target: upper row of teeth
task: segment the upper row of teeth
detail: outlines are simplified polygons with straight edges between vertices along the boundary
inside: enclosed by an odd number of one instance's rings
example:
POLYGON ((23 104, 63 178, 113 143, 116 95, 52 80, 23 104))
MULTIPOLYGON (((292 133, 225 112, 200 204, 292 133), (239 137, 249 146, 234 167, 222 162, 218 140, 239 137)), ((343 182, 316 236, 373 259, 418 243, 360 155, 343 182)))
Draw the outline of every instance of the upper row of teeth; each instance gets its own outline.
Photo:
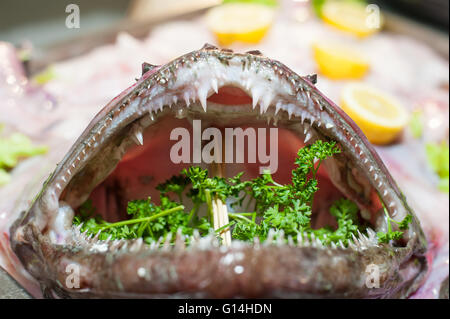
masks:
MULTIPOLYGON (((162 237, 157 241, 147 245, 142 238, 131 240, 119 239, 111 240, 111 237, 105 240, 99 240, 100 231, 95 235, 87 234, 87 230, 81 233, 82 224, 73 227, 74 241, 83 246, 83 244, 87 246, 90 252, 117 252, 124 251, 137 252, 143 250, 158 250, 167 251, 171 250, 198 249, 202 250, 214 248, 224 249, 233 248, 238 248, 249 244, 238 240, 233 240, 231 246, 221 246, 217 237, 213 233, 201 238, 198 231, 194 230, 193 236, 189 237, 182 235, 180 230, 177 232, 174 244, 172 244, 172 233, 170 233, 164 238, 162 237), (189 240, 190 244, 186 247, 186 240, 189 240)), ((282 230, 277 232, 272 229, 269 231, 267 239, 262 243, 259 242, 259 238, 255 238, 253 245, 257 247, 261 245, 265 246, 270 245, 275 245, 280 246, 287 245, 293 247, 311 247, 321 249, 331 248, 332 249, 350 249, 359 251, 378 246, 377 233, 368 227, 366 235, 358 231, 358 236, 353 236, 345 242, 341 240, 337 243, 332 242, 329 246, 324 245, 321 240, 317 238, 312 233, 309 237, 306 233, 297 235, 297 240, 296 244, 291 236, 287 236, 287 244, 282 230)))
MULTIPOLYGON (((212 79, 209 84, 198 85, 197 90, 185 90, 180 97, 176 94, 171 95, 161 92, 151 99, 150 98, 153 94, 151 93, 145 97, 140 94, 133 101, 128 100, 120 107, 115 112, 116 117, 127 106, 133 110, 134 108, 141 116, 145 110, 148 112, 152 121, 154 120, 154 113, 163 110, 164 106, 168 106, 170 108, 181 100, 185 101, 187 108, 194 102, 198 100, 206 113, 207 109, 207 97, 211 90, 216 93, 218 92, 218 84, 217 79, 212 79)), ((315 124, 318 128, 322 125, 322 121, 317 119, 307 111, 299 108, 294 103, 284 103, 281 99, 274 104, 275 110, 273 116, 274 122, 279 110, 283 110, 287 112, 290 119, 294 113, 300 118, 302 125, 306 119, 311 126, 305 125, 304 128, 305 143, 310 139, 312 135, 309 131, 310 127, 315 124)), ((261 114, 265 114, 268 110, 273 101, 274 97, 271 92, 263 92, 259 87, 251 87, 251 83, 248 80, 246 84, 252 95, 253 105, 254 110, 259 104, 261 114)), ((85 158, 86 154, 86 149, 82 149, 80 153, 72 164, 61 177, 61 183, 56 182, 56 186, 60 191, 64 184, 70 179, 77 164, 85 158)), ((103 134, 106 128, 114 120, 109 116, 94 135, 86 143, 87 148, 95 148, 98 144, 102 142, 103 134)), ((133 138, 137 144, 143 145, 143 128, 137 127, 133 131, 133 138)), ((299 93, 298 96, 303 96, 306 101, 312 100, 309 91, 304 91, 303 93, 299 93)), ((178 108, 178 116, 183 117, 185 113, 185 108, 178 108)), ((332 129, 334 125, 331 121, 327 121, 324 126, 328 129, 332 129)), ((316 98, 316 105, 322 105, 316 98)), ((267 114, 269 122, 271 115, 267 114)), ((158 90, 158 88, 153 88, 153 90, 158 90)))

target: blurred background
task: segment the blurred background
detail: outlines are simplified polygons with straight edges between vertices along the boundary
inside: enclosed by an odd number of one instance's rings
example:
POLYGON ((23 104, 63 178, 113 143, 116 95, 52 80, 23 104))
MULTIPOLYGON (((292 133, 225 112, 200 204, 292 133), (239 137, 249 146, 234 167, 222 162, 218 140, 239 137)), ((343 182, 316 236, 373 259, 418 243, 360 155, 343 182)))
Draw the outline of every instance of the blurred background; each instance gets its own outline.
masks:
MULTIPOLYGON (((97 0, 93 1, 85 0, 72 1, 66 0, 62 1, 42 0, 37 1, 23 0, 2 0, 0 4, 0 39, 20 46, 27 41, 31 42, 36 48, 48 49, 53 48, 58 44, 66 42, 101 31, 130 27, 130 22, 135 20, 157 23, 169 18, 180 17, 189 13, 196 13, 223 2, 219 0, 97 0), (78 5, 82 15, 82 27, 75 29, 61 28, 67 16, 66 6, 72 3, 78 5)), ((449 1, 443 0, 375 0, 370 2, 380 6, 386 16, 385 28, 400 33, 408 33, 412 36, 418 37, 436 47, 441 54, 448 56, 448 36, 449 16, 449 1)), ((303 6, 309 3, 313 6, 325 2, 324 0, 315 1, 311 0, 292 0, 288 2, 303 6)), ((284 2, 275 0, 260 1, 256 0, 256 3, 270 4, 284 2)), ((133 30, 134 33, 146 34, 144 30, 133 30)), ((108 38, 102 41, 112 41, 108 38)))
MULTIPOLYGON (((50 127, 61 137, 73 142, 101 107, 133 82, 141 73, 141 63, 163 64, 183 54, 201 48, 206 42, 240 52, 258 49, 268 57, 281 61, 300 75, 318 74, 317 87, 346 111, 361 128, 372 143, 380 146, 416 143, 424 158, 438 154, 438 164, 427 164, 436 176, 432 183, 448 192, 448 178, 449 2, 445 0, 216 0, 106 0, 49 1, 1 0, 0 5, 0 58, 5 63, 0 68, 0 79, 6 79, 0 86, 0 94, 6 94, 0 105, 0 123, 47 142, 43 135, 50 127), (370 111, 370 121, 361 121, 361 115, 370 111)), ((0 162, 0 171, 7 181, 12 165, 0 162)))

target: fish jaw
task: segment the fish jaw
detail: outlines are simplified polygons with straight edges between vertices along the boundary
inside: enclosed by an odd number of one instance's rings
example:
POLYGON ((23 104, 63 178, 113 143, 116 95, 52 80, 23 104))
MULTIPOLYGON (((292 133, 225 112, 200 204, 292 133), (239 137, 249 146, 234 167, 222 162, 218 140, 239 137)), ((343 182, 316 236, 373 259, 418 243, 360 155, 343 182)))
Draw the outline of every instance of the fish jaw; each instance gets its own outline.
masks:
MULTIPOLYGON (((280 62, 269 59, 254 51, 242 54, 205 45, 202 49, 187 54, 161 67, 146 64, 141 78, 113 100, 99 112, 54 171, 30 208, 11 228, 11 244, 14 251, 30 273, 40 282, 45 297, 105 296, 120 297, 146 296, 263 297, 405 297, 417 289, 427 268, 425 254, 427 245, 419 222, 378 155, 357 126, 341 109, 328 99, 313 85, 314 77, 300 77, 280 62), (223 120, 259 115, 274 120, 280 118, 306 141, 324 137, 338 141, 354 169, 358 169, 381 198, 392 219, 400 220, 410 213, 413 217, 402 247, 378 244, 375 232, 370 230, 367 235, 362 234, 345 245, 325 247, 318 240, 298 238, 298 245, 285 245, 272 239, 263 244, 235 242, 229 247, 220 246, 212 237, 194 239, 194 244, 186 248, 181 242, 173 247, 160 250, 136 240, 103 241, 80 233, 79 229, 72 227, 73 209, 86 200, 91 190, 113 171, 132 142, 138 140, 144 128, 158 122, 159 118, 168 114, 186 114, 224 115, 223 120), (252 97, 252 104, 245 108, 228 108, 207 102, 207 98, 226 86, 237 87, 252 97), (372 289, 365 285, 367 265, 376 264, 385 270, 380 278, 380 288, 372 289), (81 289, 75 290, 64 286, 69 263, 81 267, 81 289), (87 172, 93 175, 88 182, 83 176, 87 172)), ((351 198, 357 198, 348 185, 335 179, 335 186, 351 198)), ((343 168, 331 162, 332 169, 339 173, 343 168)))

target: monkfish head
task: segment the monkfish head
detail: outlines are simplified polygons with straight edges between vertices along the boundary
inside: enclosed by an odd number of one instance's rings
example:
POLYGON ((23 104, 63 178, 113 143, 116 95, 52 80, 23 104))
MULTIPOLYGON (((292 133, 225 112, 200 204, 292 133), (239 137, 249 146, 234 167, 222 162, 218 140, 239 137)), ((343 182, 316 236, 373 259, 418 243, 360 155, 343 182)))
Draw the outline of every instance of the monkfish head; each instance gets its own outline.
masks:
MULTIPOLYGON (((40 284, 45 297, 296 297, 355 298, 406 297, 418 287, 427 269, 425 256, 426 241, 417 218, 376 152, 359 128, 346 114, 315 87, 315 76, 300 76, 281 63, 263 56, 258 50, 243 54, 205 44, 202 49, 184 55, 162 66, 144 64, 142 77, 103 108, 91 122, 50 176, 28 210, 11 227, 11 246, 28 271, 40 284), (193 133, 193 123, 201 123, 201 128, 253 128, 258 132, 270 132, 270 128, 277 128, 277 164, 269 163, 267 157, 255 155, 256 162, 237 161, 226 164, 226 173, 231 175, 241 171, 249 178, 257 176, 262 165, 276 171, 274 178, 282 182, 287 182, 298 149, 319 140, 335 142, 342 152, 326 160, 318 176, 320 189, 314 199, 312 219, 317 227, 330 221, 328 209, 332 199, 344 197, 358 203, 360 217, 367 225, 366 230, 344 243, 325 245, 313 237, 284 240, 269 236, 265 242, 245 242, 233 240, 230 245, 220 245, 212 234, 201 238, 195 233, 187 245, 182 237, 176 239, 173 245, 148 245, 140 239, 103 240, 80 232, 80 228, 72 225, 73 218, 81 204, 90 198, 104 219, 114 222, 125 218, 124 210, 128 201, 148 197, 157 198, 155 186, 192 164, 181 160, 175 162, 169 158, 179 128, 193 133), (383 207, 392 219, 400 221, 408 214, 412 215, 412 221, 401 239, 384 243, 378 241, 376 232, 387 230, 388 220, 383 207), (69 279, 75 274, 79 277, 76 285, 68 285, 69 279)), ((244 152, 244 158, 252 153, 250 148, 244 152)), ((258 145, 267 145, 268 139, 258 145)), ((189 155, 192 162, 194 149, 189 155)))

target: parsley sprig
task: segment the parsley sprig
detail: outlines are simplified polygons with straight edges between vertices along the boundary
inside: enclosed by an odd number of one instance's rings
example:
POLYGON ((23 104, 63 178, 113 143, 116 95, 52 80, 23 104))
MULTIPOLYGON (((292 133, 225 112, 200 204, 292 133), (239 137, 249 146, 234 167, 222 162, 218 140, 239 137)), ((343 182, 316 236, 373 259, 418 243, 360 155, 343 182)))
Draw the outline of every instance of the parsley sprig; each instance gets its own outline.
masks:
POLYGON ((381 243, 387 243, 391 241, 392 240, 398 240, 402 238, 403 234, 402 230, 406 230, 408 227, 409 223, 411 223, 412 219, 412 215, 408 213, 402 221, 397 221, 390 217, 387 210, 383 204, 383 208, 387 223, 388 231, 386 232, 377 232, 378 241, 381 243), (392 227, 392 223, 397 224, 397 226, 401 230, 394 231, 392 227))

